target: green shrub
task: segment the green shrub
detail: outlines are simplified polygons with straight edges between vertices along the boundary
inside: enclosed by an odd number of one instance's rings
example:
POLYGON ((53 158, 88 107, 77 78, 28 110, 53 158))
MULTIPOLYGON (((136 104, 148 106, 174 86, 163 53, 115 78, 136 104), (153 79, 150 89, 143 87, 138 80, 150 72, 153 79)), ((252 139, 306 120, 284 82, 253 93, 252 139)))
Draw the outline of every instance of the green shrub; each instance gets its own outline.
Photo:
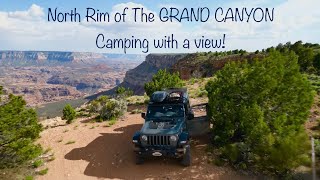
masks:
POLYGON ((131 97, 127 97, 126 100, 128 103, 128 105, 141 105, 146 104, 146 101, 148 104, 149 98, 148 96, 129 96, 131 97))
POLYGON ((128 88, 126 89, 125 87, 121 87, 121 86, 116 89, 116 94, 119 96, 123 96, 128 97, 133 95, 134 94, 133 91, 128 88))
POLYGON ((318 93, 319 95, 320 89, 320 76, 312 74, 309 74, 307 75, 308 79, 313 87, 318 93))
POLYGON ((88 113, 81 111, 76 113, 76 117, 87 117, 88 115, 88 113))
POLYGON ((76 112, 74 108, 69 104, 67 104, 63 109, 63 119, 67 120, 68 125, 69 124, 73 122, 72 121, 75 119, 76 115, 76 112))
POLYGON ((34 177, 29 175, 30 176, 26 176, 25 179, 26 180, 34 180, 34 177))
POLYGON ((188 84, 193 85, 196 83, 197 83, 198 79, 192 78, 188 81, 188 84))
POLYGON ((150 101, 150 99, 145 99, 143 104, 148 104, 150 101))
POLYGON ((37 168, 43 165, 43 163, 44 163, 42 159, 38 159, 40 160, 35 160, 32 165, 33 168, 37 168))
POLYGON ((217 158, 218 159, 214 159, 213 163, 217 166, 223 166, 225 162, 224 163, 221 159, 217 158))
POLYGON ((90 111, 94 113, 98 113, 99 114, 97 118, 98 121, 102 121, 109 120, 114 118, 116 119, 124 114, 127 110, 127 104, 125 100, 121 98, 122 99, 110 99, 109 97, 105 96, 100 96, 99 98, 95 100, 90 103, 90 111))
POLYGON ((255 167, 259 170, 267 171, 276 174, 285 174, 302 164, 305 160, 305 155, 310 151, 310 146, 309 141, 303 126, 308 117, 313 101, 314 94, 311 86, 304 75, 300 74, 297 58, 293 53, 281 53, 272 51, 265 59, 248 63, 231 63, 226 65, 222 70, 218 72, 215 79, 208 82, 206 86, 209 100, 208 111, 208 116, 214 125, 213 130, 214 137, 213 141, 217 146, 221 146, 225 155, 231 163, 238 166, 243 163, 255 167))
POLYGON ((47 174, 49 169, 47 167, 46 169, 41 170, 37 173, 40 175, 43 175, 47 174))
POLYGON ((207 96, 207 92, 208 91, 204 90, 199 89, 198 91, 197 89, 197 95, 195 96, 200 97, 206 97, 207 96))
POLYGON ((152 81, 149 82, 145 84, 144 88, 148 96, 151 96, 153 92, 162 90, 165 88, 179 88, 184 86, 184 82, 180 79, 179 74, 180 73, 171 73, 166 71, 166 69, 162 70, 160 70, 153 76, 152 81))
POLYGON ((131 111, 131 114, 138 114, 143 112, 143 111, 139 109, 135 109, 131 111))
POLYGON ((320 157, 320 139, 315 139, 315 152, 316 156, 320 157))
POLYGON ((39 138, 39 134, 42 130, 42 126, 38 122, 37 115, 35 111, 30 108, 26 108, 26 103, 23 98, 19 96, 9 95, 7 100, 6 100, 0 104, 0 164, 0 168, 9 168, 17 166, 25 162, 33 159, 37 157, 41 154, 42 150, 40 145, 34 145, 34 141, 39 138))
POLYGON ((241 162, 241 160, 239 159, 241 159, 240 155, 241 153, 236 143, 232 144, 228 144, 223 148, 222 149, 222 156, 226 156, 226 158, 228 158, 232 163, 241 162))
POLYGON ((114 119, 112 120, 110 120, 108 124, 110 125, 108 126, 111 126, 115 124, 116 122, 116 120, 114 119))

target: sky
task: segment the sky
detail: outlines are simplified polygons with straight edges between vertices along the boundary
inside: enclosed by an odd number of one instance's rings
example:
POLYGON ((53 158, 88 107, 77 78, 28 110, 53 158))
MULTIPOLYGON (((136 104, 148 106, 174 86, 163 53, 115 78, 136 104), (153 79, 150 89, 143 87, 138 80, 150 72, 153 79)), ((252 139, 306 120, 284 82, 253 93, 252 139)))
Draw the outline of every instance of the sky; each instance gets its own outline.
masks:
MULTIPOLYGON (((320 6, 320 0, 217 0, 213 1, 207 0, 178 0, 174 1, 164 0, 160 1, 150 0, 129 1, 113 0, 93 0, 87 1, 77 0, 58 0, 54 1, 40 0, 0 0, 0 50, 29 50, 52 51, 73 51, 90 52, 113 53, 124 53, 124 49, 120 49, 97 48, 96 41, 98 34, 104 34, 105 39, 124 38, 130 38, 133 36, 136 38, 149 40, 149 46, 148 53, 181 53, 201 51, 220 51, 236 49, 244 49, 250 51, 260 50, 271 46, 275 46, 280 43, 293 42, 300 40, 304 42, 316 43, 320 43, 320 12, 318 9, 320 6), (273 22, 236 22, 228 21, 224 23, 218 23, 213 19, 215 11, 218 7, 222 7, 226 13, 228 8, 274 8, 274 18, 273 22), (122 12, 124 8, 142 7, 147 12, 151 12, 155 14, 155 22, 149 23, 133 22, 133 14, 131 10, 127 12, 125 23, 105 22, 96 23, 85 21, 86 10, 89 6, 101 12, 109 12, 111 19, 116 12, 122 12), (197 22, 176 21, 163 23, 159 19, 159 12, 162 7, 173 7, 177 8, 181 11, 185 8, 209 7, 211 14, 209 21, 203 23, 197 22), (69 12, 75 8, 81 15, 81 22, 48 22, 48 8, 57 9, 61 12, 69 12), (198 39, 203 36, 208 39, 220 39, 224 34, 226 35, 225 44, 225 49, 209 48, 198 49, 192 44, 194 39, 198 39), (152 48, 153 39, 159 39, 172 34, 179 43, 179 49, 158 49, 152 48), (187 49, 182 48, 184 39, 190 39, 191 48, 187 49)), ((141 48, 132 49, 128 48, 125 53, 132 54, 141 54, 143 53, 141 48)))

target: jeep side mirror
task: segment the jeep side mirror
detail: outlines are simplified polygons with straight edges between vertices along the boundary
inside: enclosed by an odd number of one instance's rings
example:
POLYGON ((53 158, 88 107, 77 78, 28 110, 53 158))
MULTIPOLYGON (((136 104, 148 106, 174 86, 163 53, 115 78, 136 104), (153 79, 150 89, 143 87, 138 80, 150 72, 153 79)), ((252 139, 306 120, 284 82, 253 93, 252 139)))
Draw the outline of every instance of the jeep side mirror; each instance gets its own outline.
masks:
POLYGON ((141 113, 141 116, 144 120, 146 116, 146 113, 141 113))
POLYGON ((193 113, 189 113, 188 116, 188 120, 190 120, 194 119, 194 114, 193 113))

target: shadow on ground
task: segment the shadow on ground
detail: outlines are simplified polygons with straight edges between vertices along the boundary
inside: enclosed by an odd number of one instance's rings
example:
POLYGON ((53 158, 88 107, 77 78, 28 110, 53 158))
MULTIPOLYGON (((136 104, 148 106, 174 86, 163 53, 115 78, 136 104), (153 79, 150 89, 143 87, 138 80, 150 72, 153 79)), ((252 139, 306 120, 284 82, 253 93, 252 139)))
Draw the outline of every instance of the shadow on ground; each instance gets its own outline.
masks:
MULTIPOLYGON (((177 159, 152 158, 147 159, 143 165, 135 165, 135 155, 132 149, 131 139, 134 132, 140 129, 142 125, 131 125, 116 129, 111 133, 102 133, 101 136, 94 140, 85 147, 73 149, 72 151, 65 155, 65 159, 72 160, 84 160, 89 162, 84 172, 85 175, 101 178, 139 179, 148 178, 154 179, 167 178, 181 179, 194 177, 195 178, 208 179, 208 172, 207 167, 212 168, 212 165, 208 165, 206 158, 203 154, 205 147, 206 140, 196 138, 192 146, 193 164, 191 167, 182 167, 177 159)), ((219 172, 219 179, 229 179, 227 178, 223 178, 223 172, 219 172)))
POLYGON ((72 151, 65 155, 65 158, 69 160, 85 160, 89 162, 89 163, 84 172, 85 175, 98 177, 109 178, 117 178, 126 179, 129 177, 141 177, 141 174, 145 176, 150 177, 149 172, 151 174, 156 171, 160 171, 160 169, 151 166, 154 165, 159 166, 159 164, 166 164, 169 160, 172 168, 173 167, 182 169, 179 164, 179 163, 172 160, 150 159, 146 160, 145 164, 139 166, 135 165, 135 155, 133 151, 131 140, 134 132, 140 129, 142 125, 130 125, 122 128, 115 129, 113 133, 102 133, 100 137, 97 138, 90 143, 85 147, 73 149, 72 151))

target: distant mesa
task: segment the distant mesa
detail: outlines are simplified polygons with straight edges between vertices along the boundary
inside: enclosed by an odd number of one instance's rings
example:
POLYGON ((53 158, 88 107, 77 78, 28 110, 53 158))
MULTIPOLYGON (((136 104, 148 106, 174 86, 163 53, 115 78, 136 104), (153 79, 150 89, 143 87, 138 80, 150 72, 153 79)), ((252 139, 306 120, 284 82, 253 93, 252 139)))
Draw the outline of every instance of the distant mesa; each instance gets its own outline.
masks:
POLYGON ((87 52, 70 52, 50 51, 0 51, 0 64, 17 65, 39 64, 41 64, 58 62, 63 63, 91 63, 97 60, 105 59, 105 56, 103 54, 87 52))
POLYGON ((46 103, 66 100, 80 98, 111 89, 118 85, 122 82, 126 72, 139 64, 145 59, 145 55, 101 54, 102 53, 80 52, 41 51, 0 51, 0 85, 6 87, 9 92, 18 95, 23 95, 29 106, 36 106, 46 103))
MULTIPOLYGON (((134 91, 135 94, 139 94, 140 95, 144 93, 144 84, 152 79, 152 76, 156 73, 161 69, 170 69, 177 63, 187 55, 185 54, 149 54, 141 64, 135 68, 130 70, 126 72, 125 77, 122 83, 120 84, 117 83, 118 87, 120 86, 124 87, 129 88, 134 91)), ((87 99, 93 99, 101 95, 109 95, 114 94, 117 87, 113 88, 113 89, 106 91, 87 97, 87 99)))

